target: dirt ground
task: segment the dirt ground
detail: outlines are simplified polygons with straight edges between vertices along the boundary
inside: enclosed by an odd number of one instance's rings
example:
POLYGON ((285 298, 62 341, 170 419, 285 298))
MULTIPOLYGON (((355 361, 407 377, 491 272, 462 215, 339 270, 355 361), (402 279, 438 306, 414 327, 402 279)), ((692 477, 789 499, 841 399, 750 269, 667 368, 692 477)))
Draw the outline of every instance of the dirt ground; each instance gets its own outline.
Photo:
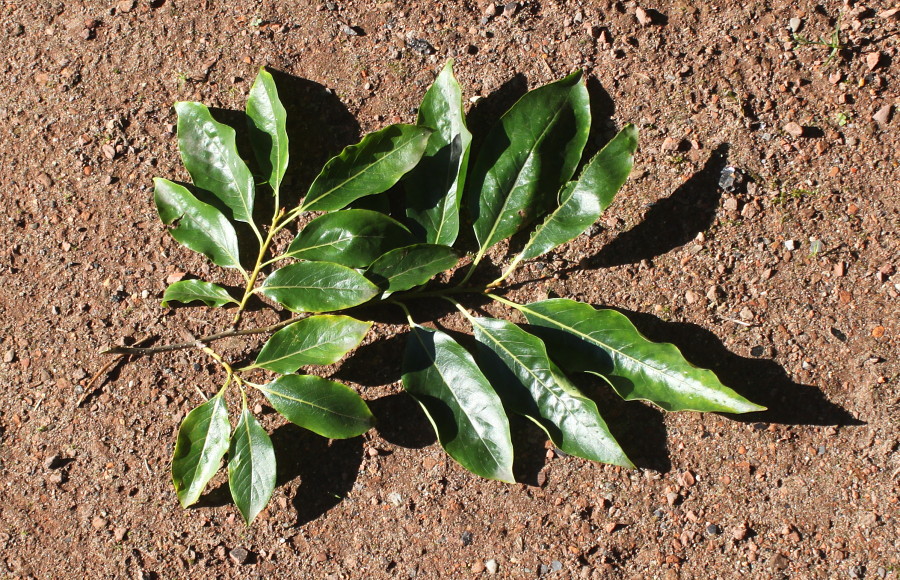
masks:
MULTIPOLYGON (((900 15, 893 4, 766 0, 698 2, 529 1, 493 6, 484 2, 171 0, 0 2, 0 332, 0 576, 45 578, 422 578, 490 576, 514 578, 900 578, 900 362, 898 356, 900 269, 900 15), (470 128, 480 136, 521 93, 583 67, 594 102, 594 150, 628 121, 641 128, 634 174, 597 227, 543 261, 525 265, 510 295, 523 302, 555 294, 622 309, 647 336, 679 345, 687 357, 769 411, 749 416, 671 414, 598 394, 606 420, 640 469, 628 471, 561 456, 524 425, 517 486, 480 480, 453 463, 440 449, 426 419, 399 386, 403 328, 387 316, 350 359, 325 373, 358 388, 378 417, 378 427, 363 437, 330 443, 264 413, 279 459, 278 485, 270 505, 249 529, 240 520, 221 472, 199 506, 184 511, 178 505, 168 471, 178 423, 222 377, 203 353, 186 351, 128 362, 88 394, 88 380, 109 360, 98 353, 121 339, 154 336, 160 344, 221 330, 229 314, 196 308, 162 309, 158 301, 168 281, 184 273, 236 282, 174 243, 156 217, 151 178, 187 179, 175 148, 173 102, 195 99, 227 112, 241 109, 259 66, 272 67, 289 108, 294 188, 300 191, 326 159, 367 132, 394 122, 415 122, 416 105, 443 63, 452 56, 470 112, 470 128), (718 186, 726 166, 742 177, 733 187, 718 186)), ((260 344, 252 339, 225 346, 237 358, 260 344)), ((257 311, 247 323, 273 323, 272 311, 257 311)), ((447 315, 444 325, 463 328, 461 319, 447 315)))

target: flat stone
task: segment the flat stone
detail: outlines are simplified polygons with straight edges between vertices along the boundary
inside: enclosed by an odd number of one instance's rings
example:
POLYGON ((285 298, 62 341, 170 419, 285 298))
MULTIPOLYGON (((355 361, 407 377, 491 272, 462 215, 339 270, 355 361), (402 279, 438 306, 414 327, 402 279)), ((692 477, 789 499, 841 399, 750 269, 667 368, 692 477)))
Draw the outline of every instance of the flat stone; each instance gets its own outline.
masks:
POLYGON ((249 551, 242 547, 236 547, 229 551, 228 555, 231 560, 235 563, 239 565, 243 565, 248 561, 250 556, 249 551))
POLYGON ((788 122, 784 127, 784 131, 793 137, 798 138, 804 136, 804 128, 796 122, 788 122))
POLYGON ((889 104, 880 108, 872 117, 874 121, 880 125, 885 125, 889 122, 891 115, 893 106, 889 104))

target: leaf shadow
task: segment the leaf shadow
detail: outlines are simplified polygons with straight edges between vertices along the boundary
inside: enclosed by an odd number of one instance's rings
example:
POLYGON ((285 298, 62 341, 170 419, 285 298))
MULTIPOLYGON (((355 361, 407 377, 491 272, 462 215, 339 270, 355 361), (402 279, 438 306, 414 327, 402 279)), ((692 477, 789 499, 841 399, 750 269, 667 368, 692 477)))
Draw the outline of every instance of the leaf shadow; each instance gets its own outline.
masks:
POLYGON ((390 443, 401 447, 413 449, 420 449, 433 444, 437 441, 434 431, 426 416, 416 401, 405 392, 385 396, 368 402, 370 409, 376 418, 376 429, 381 437, 390 443))
POLYGON ((297 515, 295 526, 301 526, 320 517, 337 504, 351 491, 356 480, 363 460, 363 437, 330 440, 291 424, 285 424, 274 431, 271 436, 276 455, 278 468, 276 486, 280 487, 299 478, 300 482, 292 501, 297 515))
POLYGON ((576 269, 592 269, 632 264, 655 258, 689 242, 699 233, 707 229, 714 221, 721 193, 718 183, 719 176, 726 165, 729 145, 723 143, 716 147, 702 168, 675 190, 671 195, 652 204, 643 218, 631 229, 620 234, 593 256, 583 259, 576 269))
POLYGON ((738 415, 724 414, 729 418, 746 423, 772 423, 790 425, 843 426, 856 426, 865 424, 842 407, 828 400, 820 388, 795 382, 779 364, 768 359, 742 357, 728 350, 720 339, 713 332, 692 323, 662 321, 653 315, 616 308, 612 308, 627 316, 643 335, 654 342, 673 342, 693 365, 713 370, 722 382, 749 400, 767 407, 766 411, 738 415))

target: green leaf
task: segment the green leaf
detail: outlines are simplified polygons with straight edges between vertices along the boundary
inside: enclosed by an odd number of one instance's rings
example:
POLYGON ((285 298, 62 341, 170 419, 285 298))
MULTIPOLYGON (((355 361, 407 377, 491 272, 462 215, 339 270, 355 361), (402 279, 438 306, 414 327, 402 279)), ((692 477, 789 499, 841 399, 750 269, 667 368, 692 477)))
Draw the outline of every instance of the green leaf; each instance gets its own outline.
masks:
POLYGON ((547 209, 549 198, 574 174, 586 142, 590 125, 590 110, 588 93, 579 70, 561 80, 530 91, 507 111, 485 139, 472 172, 467 203, 473 218, 476 237, 482 254, 491 246, 515 233, 524 225, 532 221, 547 209))
POLYGON ((388 292, 395 292, 409 289, 423 284, 439 273, 446 271, 454 267, 460 258, 456 250, 448 246, 429 244, 415 244, 390 251, 379 258, 366 270, 365 275, 374 282, 382 289, 388 292))
POLYGON ((233 499, 248 526, 268 503, 276 484, 276 458, 270 437, 246 407, 242 411, 239 421, 230 442, 228 465, 229 487, 233 499))
POLYGON ((372 324, 371 322, 362 322, 348 316, 336 315, 320 315, 307 318, 286 327, 273 334, 263 347, 252 368, 263 368, 283 374, 293 373, 303 365, 327 365, 335 363, 362 341, 372 324))
POLYGON ((240 269, 238 240, 234 227, 222 213, 213 207, 200 201, 185 187, 157 177, 154 181, 155 187, 155 201, 160 218, 167 225, 175 224, 174 228, 169 230, 174 239, 186 247, 204 255, 214 263, 220 266, 240 269))
POLYGON ((211 307, 219 307, 231 303, 238 303, 224 288, 211 283, 199 280, 181 280, 173 283, 167 287, 162 298, 161 307, 167 307, 172 302, 178 302, 187 304, 196 301, 200 301, 211 307))
POLYGON ((414 325, 405 351, 402 378, 404 388, 420 403, 433 427, 442 446, 450 456, 471 472, 483 477, 512 483, 515 479, 512 472, 513 450, 508 421, 500 399, 466 350, 445 333, 414 325))
POLYGON ((301 206, 301 211, 328 211, 339 210, 358 198, 383 192, 393 186, 405 174, 417 164, 424 152, 431 130, 423 127, 397 124, 369 134, 358 144, 349 146, 339 155, 330 160, 313 182, 301 206))
POLYGON ((624 183, 633 165, 633 157, 637 147, 637 129, 629 123, 586 165, 577 181, 568 183, 560 193, 560 206, 545 219, 532 235, 529 241, 514 262, 534 258, 578 236, 595 222, 612 201, 614 196, 624 183))
POLYGON ((295 312, 325 312, 346 309, 366 302, 378 293, 378 288, 361 274, 351 268, 327 262, 301 262, 283 267, 272 273, 257 290, 266 296, 295 312))
POLYGON ((627 400, 647 400, 668 411, 691 410, 695 411, 741 413, 760 411, 764 408, 749 401, 721 383, 712 371, 691 365, 674 345, 667 343, 654 343, 643 337, 625 316, 613 310, 597 310, 589 305, 566 299, 552 299, 517 307, 535 327, 535 333, 543 338, 552 358, 556 359, 564 369, 570 372, 587 371, 607 377, 619 396, 627 400))
POLYGON ((472 136, 466 127, 461 89, 453 74, 453 61, 450 60, 425 94, 419 109, 417 124, 434 129, 428 141, 424 155, 419 163, 404 179, 406 198, 406 215, 424 230, 426 242, 451 246, 456 240, 459 229, 459 207, 466 176, 472 136))
POLYGON ((226 404, 223 396, 224 390, 211 399, 192 410, 185 418, 180 427, 177 438, 171 468, 173 483, 180 503, 184 507, 194 504, 198 500, 206 485, 219 469, 221 459, 228 449, 230 429, 226 404))
POLYGON ((206 106, 196 102, 179 102, 174 105, 178 116, 177 129, 179 148, 184 164, 196 186, 212 193, 230 209, 234 220, 252 224, 255 186, 252 174, 237 152, 234 129, 215 121, 206 106))
POLYGON ((395 220, 379 212, 359 209, 349 209, 325 214, 309 222, 291 243, 285 256, 306 260, 334 262, 352 268, 363 268, 368 266, 377 258, 390 250, 413 243, 413 237, 405 227, 395 220))
POLYGON ((291 422, 327 438, 340 439, 355 437, 368 431, 374 424, 374 417, 361 397, 354 391, 345 385, 315 376, 290 374, 282 376, 267 385, 258 387, 276 410, 291 422))
POLYGON ((271 74, 262 67, 251 89, 247 104, 246 112, 250 122, 250 137, 255 155, 273 190, 278 191, 287 168, 289 155, 286 125, 286 112, 279 98, 277 89, 271 74))
POLYGON ((531 419, 545 430, 555 445, 566 453, 591 460, 627 467, 634 467, 613 436, 599 413, 596 403, 582 394, 550 359, 544 344, 539 338, 504 320, 470 317, 476 340, 480 343, 481 355, 479 361, 491 383, 497 386, 500 396, 511 409, 531 419))

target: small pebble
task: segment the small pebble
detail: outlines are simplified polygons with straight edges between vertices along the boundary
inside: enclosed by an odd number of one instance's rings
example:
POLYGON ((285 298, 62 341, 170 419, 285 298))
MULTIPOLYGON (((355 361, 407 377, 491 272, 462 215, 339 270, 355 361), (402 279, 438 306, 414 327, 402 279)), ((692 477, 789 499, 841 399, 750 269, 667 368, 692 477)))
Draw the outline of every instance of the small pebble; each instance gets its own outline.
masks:
POLYGON ((107 520, 100 516, 96 516, 92 519, 91 524, 93 528, 99 530, 103 528, 107 525, 107 520))
POLYGON ((403 506, 403 500, 401 494, 397 492, 392 492, 387 496, 388 502, 397 507, 403 506))
POLYGON ((550 565, 550 569, 552 572, 556 572, 562 570, 563 566, 563 564, 558 560, 553 560, 550 565))
POLYGON ((241 565, 245 564, 249 558, 249 551, 242 547, 236 547, 229 551, 228 555, 231 560, 236 564, 241 565))
POLYGON ((43 465, 45 469, 49 470, 58 468, 62 466, 62 459, 59 454, 54 454, 49 456, 44 460, 43 465))
POLYGON ((128 531, 127 528, 121 527, 116 527, 114 530, 114 538, 116 542, 122 542, 126 536, 128 531))
POLYGON ((465 546, 471 545, 474 539, 473 534, 469 531, 464 531, 460 537, 462 544, 465 546))
POLYGON ((801 19, 797 17, 790 18, 789 24, 790 30, 794 33, 798 33, 802 28, 803 23, 801 19))
POLYGON ((709 524, 706 528, 706 532, 711 535, 718 535, 721 533, 721 529, 715 524, 709 524))
POLYGON ((519 8, 519 3, 514 1, 505 4, 503 11, 503 17, 510 18, 515 15, 519 8))
POLYGON ((361 36, 361 30, 357 27, 351 26, 346 24, 342 24, 341 29, 342 33, 348 36, 361 36))
POLYGON ((875 70, 879 65, 881 61, 882 56, 879 51, 869 53, 866 57, 866 65, 870 71, 875 70))
POLYGON ((481 562, 483 561, 478 560, 473 564, 471 568, 471 572, 474 574, 481 574, 485 569, 485 565, 481 562))
POLYGON ((484 565, 489 574, 496 574, 498 570, 498 562, 494 559, 489 559, 484 562, 484 565))
POLYGON ((799 138, 803 136, 804 132, 804 128, 796 122, 788 122, 784 127, 784 131, 790 135, 795 138, 799 138))
POLYGON ((121 13, 128 13, 135 8, 135 0, 120 0, 116 6, 117 11, 121 13))
POLYGON ((641 26, 647 26, 652 24, 652 18, 650 14, 644 9, 638 6, 635 11, 635 15, 638 21, 641 26))
POLYGON ((430 55, 436 52, 435 48, 425 40, 411 37, 406 40, 406 47, 423 55, 430 55))
POLYGON ((880 125, 885 125, 889 122, 891 115, 892 110, 893 106, 889 104, 880 108, 872 117, 874 121, 880 125))
POLYGON ((795 251, 797 248, 797 242, 794 240, 785 240, 784 245, 785 249, 789 251, 795 251))
POLYGON ((3 360, 4 363, 10 363, 15 361, 16 356, 14 351, 13 350, 9 350, 4 353, 3 360))
POLYGON ((9 26, 8 31, 9 36, 16 37, 20 36, 24 34, 24 29, 23 25, 19 23, 16 23, 9 26))

